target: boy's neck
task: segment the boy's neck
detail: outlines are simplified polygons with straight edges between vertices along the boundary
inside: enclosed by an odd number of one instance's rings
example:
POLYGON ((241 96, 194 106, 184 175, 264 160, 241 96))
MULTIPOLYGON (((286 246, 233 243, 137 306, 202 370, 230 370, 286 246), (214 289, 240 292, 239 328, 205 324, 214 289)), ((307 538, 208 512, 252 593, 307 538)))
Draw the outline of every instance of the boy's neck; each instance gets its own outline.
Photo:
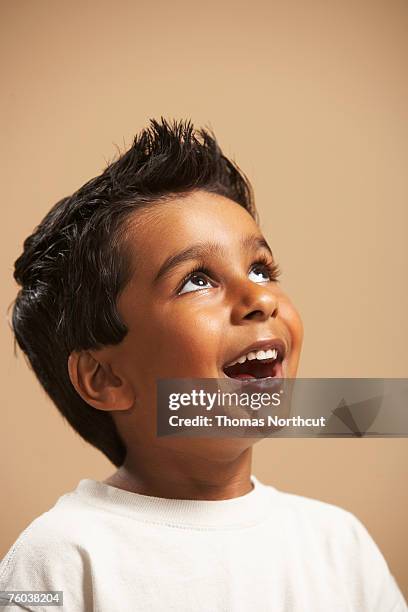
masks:
POLYGON ((185 464, 155 461, 151 462, 146 461, 140 462, 128 457, 123 465, 113 474, 102 482, 121 489, 139 494, 157 497, 174 499, 219 500, 231 499, 242 496, 250 492, 253 487, 251 480, 252 448, 248 448, 233 460, 220 462, 207 457, 205 461, 195 458, 185 464))

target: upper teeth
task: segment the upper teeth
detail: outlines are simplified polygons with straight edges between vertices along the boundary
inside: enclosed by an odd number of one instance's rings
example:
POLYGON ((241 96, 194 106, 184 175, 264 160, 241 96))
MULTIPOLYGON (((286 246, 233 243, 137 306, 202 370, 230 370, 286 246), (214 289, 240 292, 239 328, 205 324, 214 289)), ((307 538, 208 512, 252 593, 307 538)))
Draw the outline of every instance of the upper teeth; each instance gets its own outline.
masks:
POLYGON ((236 360, 230 363, 227 367, 233 366, 237 363, 241 364, 248 360, 255 360, 253 359, 261 360, 268 359, 272 358, 276 360, 278 353, 277 349, 269 349, 265 351, 262 350, 250 352, 247 354, 240 357, 236 360))

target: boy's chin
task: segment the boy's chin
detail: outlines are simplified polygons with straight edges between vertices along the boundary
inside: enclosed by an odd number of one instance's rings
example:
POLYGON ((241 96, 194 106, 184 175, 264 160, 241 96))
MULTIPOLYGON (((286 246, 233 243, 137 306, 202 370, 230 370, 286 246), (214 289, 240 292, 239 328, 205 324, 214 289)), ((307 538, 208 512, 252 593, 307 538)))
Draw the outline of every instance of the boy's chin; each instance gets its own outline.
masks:
POLYGON ((196 436, 190 437, 166 438, 165 445, 179 452, 198 459, 200 458, 213 461, 229 461, 236 458, 245 451, 250 448, 257 442, 261 441, 263 437, 223 437, 203 438, 196 436))

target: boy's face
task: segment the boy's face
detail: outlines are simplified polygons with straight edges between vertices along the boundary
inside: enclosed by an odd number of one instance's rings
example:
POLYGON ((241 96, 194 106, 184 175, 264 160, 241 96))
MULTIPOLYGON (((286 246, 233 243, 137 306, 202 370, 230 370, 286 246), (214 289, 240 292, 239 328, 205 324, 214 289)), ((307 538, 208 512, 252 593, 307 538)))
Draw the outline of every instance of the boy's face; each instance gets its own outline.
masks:
MULTIPOLYGON (((156 423, 156 380, 166 378, 221 378, 226 376, 223 368, 258 341, 281 339, 286 347, 282 377, 296 377, 303 336, 303 326, 298 313, 278 284, 270 279, 263 258, 273 262, 273 256, 262 243, 264 239, 256 223, 247 211, 236 203, 221 196, 199 191, 193 194, 137 212, 129 225, 127 240, 134 267, 132 279, 118 299, 118 310, 129 331, 121 344, 111 348, 111 368, 130 384, 136 400, 132 410, 113 413, 121 436, 127 437, 132 429, 134 436, 154 439, 156 423), (198 265, 207 269, 188 276, 198 265)), ((255 440, 231 438, 230 443, 244 448, 255 440)), ((197 445, 197 440, 183 440, 197 445)), ((179 437, 177 444, 184 443, 179 437)))

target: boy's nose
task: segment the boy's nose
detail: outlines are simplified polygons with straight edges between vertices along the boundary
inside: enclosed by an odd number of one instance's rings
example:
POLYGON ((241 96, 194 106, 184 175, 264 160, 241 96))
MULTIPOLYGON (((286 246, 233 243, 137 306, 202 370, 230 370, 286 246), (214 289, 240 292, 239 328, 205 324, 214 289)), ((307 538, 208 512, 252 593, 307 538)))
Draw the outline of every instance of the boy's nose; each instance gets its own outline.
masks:
POLYGON ((237 292, 232 312, 232 322, 235 324, 242 324, 253 320, 264 321, 272 317, 276 318, 279 308, 279 302, 278 298, 275 294, 273 288, 264 285, 258 284, 248 280, 240 288, 237 292))

